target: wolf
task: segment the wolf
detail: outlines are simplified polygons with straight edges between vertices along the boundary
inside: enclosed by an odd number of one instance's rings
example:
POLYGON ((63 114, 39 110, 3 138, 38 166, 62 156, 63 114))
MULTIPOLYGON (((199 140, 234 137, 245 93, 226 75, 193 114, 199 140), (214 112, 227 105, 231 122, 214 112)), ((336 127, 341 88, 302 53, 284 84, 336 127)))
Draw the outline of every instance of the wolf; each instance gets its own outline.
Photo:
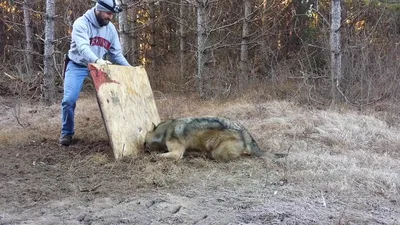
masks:
POLYGON ((256 142, 249 132, 241 125, 223 117, 203 116, 205 117, 191 117, 172 119, 161 122, 157 125, 153 125, 152 129, 145 134, 145 147, 151 151, 165 152, 158 155, 165 158, 180 160, 186 151, 194 151, 206 153, 206 155, 218 161, 229 161, 244 155, 251 155, 261 157, 266 156, 265 152, 261 150, 256 142))

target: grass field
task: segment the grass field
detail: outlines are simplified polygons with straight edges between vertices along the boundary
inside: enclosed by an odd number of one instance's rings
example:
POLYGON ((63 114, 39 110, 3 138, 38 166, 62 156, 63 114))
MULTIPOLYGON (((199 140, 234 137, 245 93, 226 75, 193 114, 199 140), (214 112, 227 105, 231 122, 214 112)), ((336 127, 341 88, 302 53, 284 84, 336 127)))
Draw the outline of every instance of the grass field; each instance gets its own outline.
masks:
POLYGON ((400 224, 400 130, 396 112, 386 112, 381 106, 378 110, 356 110, 346 107, 327 110, 319 110, 285 101, 270 101, 245 97, 222 101, 213 100, 205 101, 189 96, 156 94, 156 101, 161 118, 208 115, 225 116, 244 125, 252 134, 262 149, 269 152, 289 153, 287 157, 266 162, 256 158, 249 157, 226 163, 220 163, 199 157, 188 157, 178 162, 158 159, 155 155, 143 153, 137 158, 114 162, 94 94, 86 93, 78 101, 76 117, 76 135, 77 143, 67 148, 58 146, 60 123, 60 105, 49 107, 9 98, 0 98, 0 199, 0 224, 400 224))

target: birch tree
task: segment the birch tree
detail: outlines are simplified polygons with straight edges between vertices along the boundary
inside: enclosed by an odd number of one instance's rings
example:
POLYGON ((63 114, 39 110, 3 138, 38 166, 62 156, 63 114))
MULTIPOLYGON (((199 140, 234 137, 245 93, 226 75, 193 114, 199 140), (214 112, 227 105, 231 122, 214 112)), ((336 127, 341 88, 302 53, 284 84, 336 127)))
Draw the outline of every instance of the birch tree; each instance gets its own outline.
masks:
POLYGON ((239 88, 242 89, 248 86, 248 79, 249 72, 248 67, 248 59, 249 55, 248 51, 249 45, 249 29, 251 21, 251 0, 244 0, 244 16, 243 20, 242 31, 240 61, 240 67, 241 73, 238 80, 239 80, 239 88))
POLYGON ((118 14, 119 30, 121 46, 123 55, 126 56, 128 52, 129 48, 129 37, 128 33, 129 29, 128 25, 127 14, 128 14, 127 9, 126 1, 121 1, 121 5, 123 9, 123 11, 118 14))
POLYGON ((331 88, 332 102, 333 104, 338 97, 338 92, 340 92, 340 84, 342 76, 341 67, 342 69, 341 60, 341 53, 340 36, 341 14, 341 0, 332 0, 331 5, 331 25, 330 40, 331 62, 331 88))
POLYGON ((318 0, 314 0, 313 7, 313 8, 317 13, 319 10, 319 1, 318 0))
POLYGON ((44 64, 44 73, 42 90, 43 96, 43 100, 45 104, 50 105, 55 102, 55 96, 54 67, 54 62, 53 58, 54 50, 54 28, 55 6, 55 0, 46 0, 45 28, 44 64))
MULTIPOLYGON (((3 43, 1 44, 0 45, 0 57, 4 57, 5 55, 4 51, 5 47, 5 44, 4 44, 6 40, 4 33, 4 27, 5 25, 1 17, 0 19, 0 43, 3 43)), ((2 13, 3 13, 1 8, 0 11, 2 13)))
POLYGON ((180 75, 182 79, 184 79, 185 69, 185 27, 184 25, 185 21, 184 17, 185 13, 184 12, 185 8, 185 4, 186 0, 180 0, 179 13, 179 44, 180 54, 180 75))
POLYGON ((156 50, 156 22, 155 5, 154 0, 151 0, 149 4, 149 12, 150 22, 149 20, 150 26, 150 39, 149 41, 150 49, 151 69, 153 73, 154 75, 157 67, 156 58, 157 53, 156 50))
POLYGON ((171 4, 170 2, 166 1, 160 1, 159 6, 160 4, 161 9, 160 10, 160 18, 162 18, 162 22, 161 23, 162 25, 161 30, 164 30, 161 33, 163 37, 162 37, 164 41, 162 44, 163 51, 169 52, 171 49, 171 44, 173 41, 173 35, 176 31, 173 31, 173 21, 171 18, 173 9, 171 9, 175 7, 175 4, 171 4))
POLYGON ((211 46, 209 37, 210 29, 209 25, 210 17, 209 19, 210 11, 210 4, 209 0, 197 0, 197 67, 196 80, 198 91, 201 98, 207 98, 209 94, 211 88, 210 83, 211 67, 211 46))
POLYGON ((137 28, 137 4, 135 4, 131 7, 130 12, 130 14, 132 19, 130 25, 130 31, 131 29, 130 36, 130 48, 131 46, 130 55, 130 60, 133 66, 135 66, 139 65, 138 59, 139 59, 138 39, 137 31, 136 26, 137 28))
POLYGON ((262 70, 264 74, 267 74, 267 70, 269 58, 268 55, 267 36, 267 0, 262 0, 261 3, 261 37, 262 37, 260 41, 261 59, 262 59, 261 64, 262 70))
POLYGON ((24 54, 25 56, 26 73, 28 77, 32 77, 32 72, 33 66, 32 68, 33 62, 33 49, 32 38, 33 34, 32 30, 31 11, 31 4, 30 0, 24 0, 23 5, 24 24, 25 32, 25 49, 26 53, 24 54))

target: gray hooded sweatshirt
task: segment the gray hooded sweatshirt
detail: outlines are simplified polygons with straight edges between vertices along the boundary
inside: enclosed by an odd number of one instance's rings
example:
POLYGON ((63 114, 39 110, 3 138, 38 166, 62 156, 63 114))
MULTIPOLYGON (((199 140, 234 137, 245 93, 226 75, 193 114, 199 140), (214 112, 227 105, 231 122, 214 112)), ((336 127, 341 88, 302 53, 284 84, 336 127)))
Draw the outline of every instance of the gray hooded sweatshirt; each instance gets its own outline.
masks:
POLYGON ((68 56, 74 62, 85 66, 89 63, 95 63, 96 60, 100 58, 104 59, 105 55, 108 53, 110 57, 110 61, 115 64, 127 66, 130 66, 126 59, 122 54, 121 46, 119 41, 119 37, 115 26, 111 23, 105 26, 100 26, 95 15, 95 6, 75 21, 73 25, 71 46, 69 51, 68 56))

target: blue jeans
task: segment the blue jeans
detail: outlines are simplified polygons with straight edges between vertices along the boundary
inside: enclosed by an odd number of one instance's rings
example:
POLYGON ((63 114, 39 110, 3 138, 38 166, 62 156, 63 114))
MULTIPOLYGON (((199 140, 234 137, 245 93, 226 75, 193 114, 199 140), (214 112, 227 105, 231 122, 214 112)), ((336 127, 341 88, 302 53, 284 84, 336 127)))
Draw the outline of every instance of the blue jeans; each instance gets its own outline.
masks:
POLYGON ((62 136, 69 135, 74 135, 74 116, 76 104, 85 78, 88 76, 89 72, 88 68, 85 66, 81 66, 70 61, 67 66, 65 73, 64 84, 64 91, 63 98, 61 106, 62 106, 62 125, 61 134, 62 136))

